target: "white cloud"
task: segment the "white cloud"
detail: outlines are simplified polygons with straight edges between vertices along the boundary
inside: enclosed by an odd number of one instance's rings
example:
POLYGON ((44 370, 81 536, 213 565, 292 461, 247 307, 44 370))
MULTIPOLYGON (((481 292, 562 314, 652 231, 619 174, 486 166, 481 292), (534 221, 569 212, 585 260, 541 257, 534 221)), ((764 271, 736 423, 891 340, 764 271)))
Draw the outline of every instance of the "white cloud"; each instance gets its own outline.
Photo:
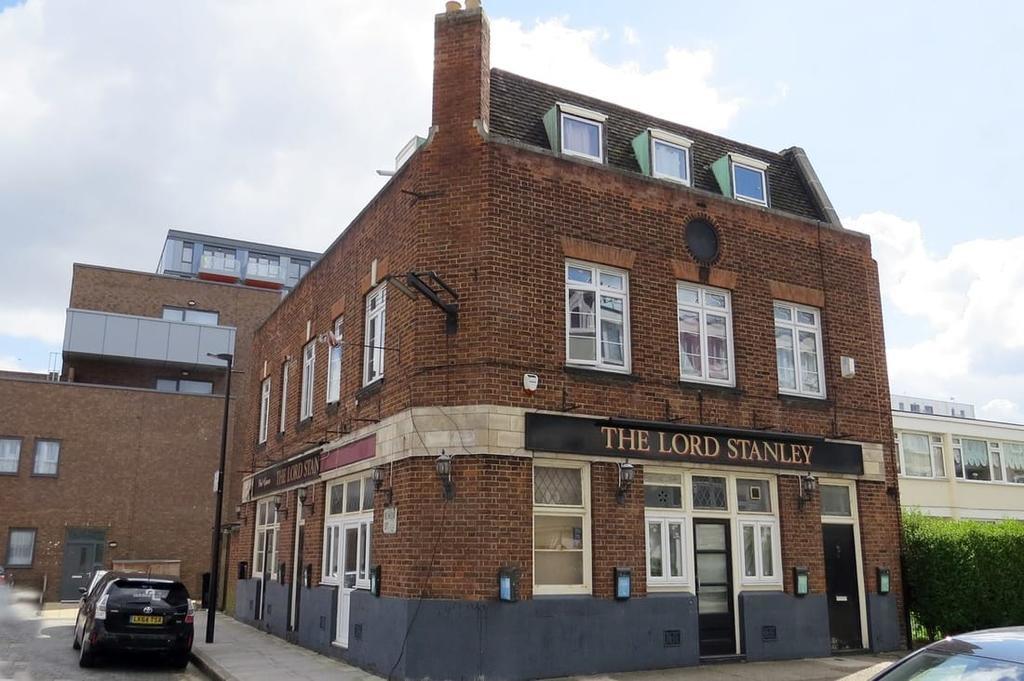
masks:
POLYGON ((664 55, 664 65, 652 70, 644 70, 634 60, 612 65, 603 61, 595 50, 607 37, 607 32, 595 29, 582 30, 570 27, 566 17, 538 21, 526 29, 520 21, 497 19, 492 21, 492 65, 513 70, 526 76, 568 88, 668 119, 711 131, 721 131, 728 127, 743 103, 740 98, 727 97, 711 84, 715 56, 709 49, 692 50, 669 46, 664 55))
POLYGON ((996 399, 990 401, 979 408, 979 416, 988 420, 1002 421, 1007 422, 1024 422, 1024 415, 1019 404, 1005 399, 996 399))
POLYGON ((623 40, 628 45, 637 45, 639 42, 639 35, 635 28, 628 26, 623 26, 623 40))
POLYGON ((1024 288, 1024 237, 1005 239, 976 239, 955 244, 945 255, 929 252, 920 224, 878 211, 843 221, 848 227, 871 234, 874 254, 879 264, 881 287, 887 307, 887 328, 890 333, 899 325, 900 336, 913 338, 910 342, 889 343, 888 358, 892 388, 897 392, 941 399, 951 395, 983 405, 979 410, 983 415, 1021 421, 1021 414, 1016 404, 1024 403, 1024 299, 1019 295, 1024 288))
MULTIPOLYGON (((325 248, 384 182, 373 170, 390 167, 398 150, 413 134, 425 132, 430 122, 433 16, 444 3, 407 0, 384 2, 299 0, 214 3, 199 0, 165 3, 32 0, 0 12, 0 233, 8 247, 0 251, 0 336, 33 337, 58 349, 73 261, 154 270, 166 229, 178 228, 313 249, 325 248)), ((647 72, 633 63, 607 64, 595 50, 610 34, 606 29, 578 29, 562 18, 527 26, 492 16, 492 64, 714 130, 725 128, 741 106, 712 87, 713 54, 671 47, 661 67, 647 72)))

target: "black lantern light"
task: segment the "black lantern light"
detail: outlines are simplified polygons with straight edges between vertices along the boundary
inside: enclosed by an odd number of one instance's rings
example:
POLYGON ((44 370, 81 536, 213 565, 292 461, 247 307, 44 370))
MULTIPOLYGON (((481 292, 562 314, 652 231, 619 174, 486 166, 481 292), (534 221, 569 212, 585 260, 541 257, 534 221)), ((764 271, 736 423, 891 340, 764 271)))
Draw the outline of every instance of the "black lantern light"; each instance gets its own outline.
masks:
POLYGON ((811 474, 799 476, 799 487, 798 505, 801 510, 811 498, 818 485, 818 480, 811 474))
POLYGON ((625 496, 635 477, 635 467, 628 460, 618 465, 618 482, 616 498, 618 503, 622 504, 625 500, 625 496))
POLYGON ((447 454, 445 450, 443 450, 436 460, 436 467, 437 473, 442 483, 444 497, 445 501, 454 499, 454 486, 452 480, 452 465, 453 457, 447 454))
POLYGON ((378 466, 372 470, 372 478, 374 485, 375 490, 380 490, 383 484, 385 479, 386 473, 383 466, 378 466))

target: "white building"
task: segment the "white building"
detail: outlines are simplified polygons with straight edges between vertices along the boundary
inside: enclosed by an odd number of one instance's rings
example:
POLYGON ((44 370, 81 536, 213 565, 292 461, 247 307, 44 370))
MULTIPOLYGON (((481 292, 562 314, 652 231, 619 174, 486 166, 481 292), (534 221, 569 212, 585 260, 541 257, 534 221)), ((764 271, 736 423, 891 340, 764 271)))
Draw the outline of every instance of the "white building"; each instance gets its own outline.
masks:
POLYGON ((901 504, 906 509, 916 509, 926 514, 961 519, 994 520, 1011 518, 1024 520, 1024 425, 986 421, 973 418, 974 408, 970 405, 893 395, 893 420, 898 456, 901 504), (919 409, 911 411, 906 408, 916 404, 919 409), (902 401, 904 410, 898 408, 902 401))

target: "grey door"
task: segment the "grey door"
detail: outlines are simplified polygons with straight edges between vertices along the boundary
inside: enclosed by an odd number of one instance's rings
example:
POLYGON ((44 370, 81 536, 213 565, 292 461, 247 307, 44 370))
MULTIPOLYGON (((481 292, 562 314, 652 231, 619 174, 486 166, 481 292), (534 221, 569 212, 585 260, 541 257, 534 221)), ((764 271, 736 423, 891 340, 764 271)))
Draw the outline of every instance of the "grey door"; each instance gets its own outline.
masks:
POLYGON ((62 574, 60 588, 60 601, 77 601, 81 595, 79 589, 88 587, 96 569, 102 569, 103 561, 103 550, 106 543, 106 530, 87 528, 68 528, 66 532, 62 566, 62 574))

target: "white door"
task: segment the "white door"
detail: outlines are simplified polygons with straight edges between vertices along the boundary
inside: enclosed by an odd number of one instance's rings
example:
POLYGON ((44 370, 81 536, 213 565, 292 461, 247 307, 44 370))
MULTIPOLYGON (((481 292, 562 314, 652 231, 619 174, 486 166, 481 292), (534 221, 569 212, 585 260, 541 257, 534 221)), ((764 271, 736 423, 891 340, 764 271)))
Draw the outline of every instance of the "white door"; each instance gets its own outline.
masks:
POLYGON ((348 646, 348 637, 350 602, 351 593, 357 587, 360 549, 360 522, 347 522, 341 526, 341 536, 338 545, 340 570, 339 574, 337 640, 342 646, 348 646))
POLYGON ((300 585, 300 575, 302 571, 300 551, 302 536, 302 531, 305 521, 303 517, 303 504, 296 494, 296 521, 294 535, 292 582, 289 613, 289 629, 293 631, 297 628, 297 612, 298 596, 300 585))

